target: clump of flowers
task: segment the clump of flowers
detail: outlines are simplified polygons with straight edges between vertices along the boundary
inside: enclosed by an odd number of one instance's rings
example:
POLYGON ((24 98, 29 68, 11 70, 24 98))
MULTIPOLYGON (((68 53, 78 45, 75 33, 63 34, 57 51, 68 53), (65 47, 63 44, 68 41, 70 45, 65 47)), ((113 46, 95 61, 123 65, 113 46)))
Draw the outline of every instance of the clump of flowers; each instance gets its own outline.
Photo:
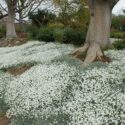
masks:
MULTIPOLYGON (((22 125, 24 120, 28 125, 41 125, 39 124, 48 125, 110 125, 120 125, 125 124, 125 61, 125 50, 119 51, 111 50, 106 52, 106 55, 111 57, 113 61, 109 64, 94 63, 86 68, 77 65, 81 64, 74 59, 64 56, 74 48, 70 46, 52 43, 47 44, 45 42, 41 45, 36 45, 28 48, 28 44, 26 51, 22 51, 25 46, 21 47, 21 55, 25 55, 24 56, 25 63, 28 58, 31 62, 31 57, 33 57, 37 64, 29 70, 24 73, 11 81, 7 85, 5 92, 5 101, 9 107, 8 114, 11 114, 16 117, 12 123, 12 125, 22 125), (34 123, 28 123, 31 119, 34 123)), ((19 53, 15 48, 14 53, 19 53)), ((24 58, 21 56, 22 60, 24 58)), ((4 55, 8 55, 7 53, 4 55)))
POLYGON ((8 83, 8 82, 12 80, 12 76, 8 74, 3 72, 4 71, 0 71, 0 99, 2 99, 4 95, 5 89, 8 83))
POLYGON ((33 63, 47 63, 53 60, 57 57, 68 54, 74 47, 72 45, 66 46, 68 45, 62 44, 62 45, 58 43, 48 43, 48 44, 44 42, 36 42, 38 41, 32 42, 31 41, 26 44, 20 46, 14 47, 12 47, 0 48, 0 58, 1 56, 0 63, 0 69, 5 68, 7 68, 22 64, 33 63))
POLYGON ((2 71, 0 71, 0 113, 3 113, 6 109, 6 107, 4 99, 6 88, 6 87, 13 78, 10 74, 5 73, 2 71))
POLYGON ((65 63, 56 63, 58 64, 46 65, 39 65, 35 66, 25 73, 18 78, 14 80, 8 85, 6 95, 6 103, 11 107, 9 111, 14 115, 16 116, 21 115, 27 116, 29 114, 31 115, 28 117, 36 117, 41 116, 47 117, 52 114, 58 114, 59 110, 60 112, 60 107, 56 106, 58 107, 56 109, 55 105, 61 105, 62 96, 63 91, 67 88, 67 85, 72 84, 71 77, 75 74, 76 70, 76 68, 72 68, 65 63), (53 104, 53 102, 57 102, 57 104, 53 104))

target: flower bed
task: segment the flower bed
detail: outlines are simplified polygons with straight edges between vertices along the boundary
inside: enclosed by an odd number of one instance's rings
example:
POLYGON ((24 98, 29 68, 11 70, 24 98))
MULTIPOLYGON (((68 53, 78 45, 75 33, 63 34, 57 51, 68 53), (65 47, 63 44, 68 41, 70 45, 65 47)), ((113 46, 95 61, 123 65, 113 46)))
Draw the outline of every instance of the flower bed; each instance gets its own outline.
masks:
MULTIPOLYGON (((0 61, 0 69, 6 68, 17 65, 30 63, 34 63, 34 66, 19 76, 14 77, 9 81, 4 83, 4 79, 0 84, 3 89, 6 83, 6 89, 4 89, 4 99, 8 107, 9 107, 7 113, 14 116, 11 125, 23 125, 21 124, 30 125, 93 125, 119 125, 125 123, 125 59, 125 50, 120 51, 112 50, 105 52, 113 61, 109 64, 103 64, 98 62, 93 64, 86 68, 81 66, 81 62, 66 55, 69 53, 75 48, 70 45, 51 43, 47 43, 31 42, 24 45, 18 47, 6 48, 1 48, 0 51, 1 60, 0 61)), ((8 75, 5 72, 4 75, 8 75)))

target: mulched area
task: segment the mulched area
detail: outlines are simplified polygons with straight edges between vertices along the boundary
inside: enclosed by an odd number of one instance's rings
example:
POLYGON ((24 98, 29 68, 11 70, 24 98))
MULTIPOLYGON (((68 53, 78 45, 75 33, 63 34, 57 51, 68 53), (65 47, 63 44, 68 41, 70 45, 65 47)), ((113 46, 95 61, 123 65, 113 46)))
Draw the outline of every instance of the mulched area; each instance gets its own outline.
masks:
POLYGON ((9 47, 18 46, 24 44, 28 41, 27 34, 25 33, 18 33, 17 35, 19 36, 16 38, 10 39, 6 39, 4 38, 0 39, 0 47, 9 47))
MULTIPOLYGON (((4 39, 6 38, 0 39, 0 47, 9 47, 18 46, 24 44, 28 41, 27 36, 25 33, 20 33, 22 34, 18 34, 18 38, 10 39, 4 39)), ((23 73, 28 70, 33 66, 30 64, 26 64, 24 65, 15 67, 7 69, 6 68, 6 72, 7 72, 15 76, 23 74, 23 73)), ((11 123, 11 119, 9 119, 4 115, 6 114, 0 114, 0 125, 9 125, 11 123)))
MULTIPOLYGON (((99 57, 95 57, 97 58, 93 61, 97 62, 95 61, 100 61, 104 63, 110 63, 111 61, 112 60, 108 57, 104 55, 105 56, 99 57)), ((74 57, 78 59, 83 62, 84 62, 86 55, 86 53, 82 53, 75 56, 77 57, 74 57)), ((72 56, 74 56, 73 54, 72 56)))
POLYGON ((7 125, 12 122, 11 121, 10 119, 9 119, 5 116, 0 116, 0 125, 7 125))
POLYGON ((17 38, 15 39, 0 39, 0 47, 9 47, 18 46, 26 43, 27 41, 27 39, 25 38, 17 38))
POLYGON ((23 74, 23 73, 28 70, 33 66, 30 64, 25 64, 20 66, 19 66, 7 69, 6 68, 6 72, 10 73, 11 75, 16 76, 23 74))

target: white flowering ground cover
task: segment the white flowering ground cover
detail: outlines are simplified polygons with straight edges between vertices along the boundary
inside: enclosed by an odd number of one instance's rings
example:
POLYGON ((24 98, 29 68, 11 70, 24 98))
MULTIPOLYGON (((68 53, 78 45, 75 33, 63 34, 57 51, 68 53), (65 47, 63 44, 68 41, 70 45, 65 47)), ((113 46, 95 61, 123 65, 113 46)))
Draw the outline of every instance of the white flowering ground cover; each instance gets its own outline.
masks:
POLYGON ((37 42, 32 42, 16 47, 0 48, 0 101, 2 106, 6 104, 7 114, 11 114, 13 117, 11 125, 120 125, 125 124, 125 50, 120 51, 114 50, 110 50, 106 52, 106 55, 113 59, 110 64, 95 63, 85 68, 81 66, 81 62, 67 55, 75 48, 71 45, 60 44, 54 43, 37 42), (28 64, 29 62, 35 65, 30 69, 21 75, 15 77, 3 71, 3 69, 14 67, 18 65, 24 64, 28 64))

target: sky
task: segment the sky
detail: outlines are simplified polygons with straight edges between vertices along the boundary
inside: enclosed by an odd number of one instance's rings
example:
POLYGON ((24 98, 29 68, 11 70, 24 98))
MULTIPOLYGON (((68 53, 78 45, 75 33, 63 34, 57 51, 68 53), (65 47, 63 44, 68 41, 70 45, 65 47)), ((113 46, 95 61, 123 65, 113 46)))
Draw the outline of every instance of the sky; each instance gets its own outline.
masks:
POLYGON ((118 14, 116 15, 121 14, 124 12, 121 10, 125 9, 125 0, 120 0, 116 6, 115 6, 113 10, 113 14, 118 14))
MULTIPOLYGON (((118 4, 114 7, 113 12, 113 14, 119 15, 117 14, 123 14, 123 9, 125 9, 125 0, 119 0, 118 4)), ((3 3, 3 0, 0 0, 0 3, 3 3)))
MULTIPOLYGON (((119 1, 115 7, 114 8, 112 12, 114 12, 112 13, 118 15, 119 14, 123 14, 123 10, 125 10, 125 0, 119 0, 119 1)), ((48 6, 46 5, 41 8, 46 8, 48 6)), ((51 10, 51 9, 50 8, 50 10, 51 10)))

